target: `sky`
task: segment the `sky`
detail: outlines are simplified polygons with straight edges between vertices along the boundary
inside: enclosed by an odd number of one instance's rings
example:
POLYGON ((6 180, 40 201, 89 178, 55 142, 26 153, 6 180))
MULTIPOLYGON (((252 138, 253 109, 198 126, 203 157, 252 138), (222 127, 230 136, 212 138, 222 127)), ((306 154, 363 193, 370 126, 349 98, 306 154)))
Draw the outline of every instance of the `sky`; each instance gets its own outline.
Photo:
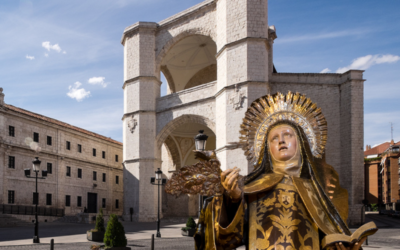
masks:
MULTIPOLYGON (((66 122, 79 127, 95 132, 122 142, 123 91, 123 47, 120 42, 124 28, 138 21, 149 21, 158 22, 203 1, 195 0, 87 0, 83 1, 71 0, 60 1, 42 0, 1 0, 0 5, 0 85, 4 90, 6 103, 66 122)), ((278 72, 289 72, 340 73, 350 69, 364 69, 364 144, 374 145, 391 139, 391 121, 393 124, 394 141, 400 141, 400 110, 398 104, 400 89, 400 1, 378 1, 374 0, 354 1, 340 0, 332 1, 310 0, 305 1, 291 0, 269 0, 269 25, 275 25, 278 37, 274 44, 274 64, 278 72)), ((165 79, 163 79, 162 96, 166 91, 165 79)))

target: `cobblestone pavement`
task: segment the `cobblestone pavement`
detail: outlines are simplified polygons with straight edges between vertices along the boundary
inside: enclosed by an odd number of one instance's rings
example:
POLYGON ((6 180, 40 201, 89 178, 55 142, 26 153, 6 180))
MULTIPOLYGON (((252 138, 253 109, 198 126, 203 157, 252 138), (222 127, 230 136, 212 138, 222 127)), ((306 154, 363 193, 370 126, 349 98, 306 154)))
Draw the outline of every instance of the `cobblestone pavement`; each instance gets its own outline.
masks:
MULTIPOLYGON (((189 237, 183 238, 160 238, 162 239, 155 238, 155 249, 162 249, 169 250, 167 249, 176 250, 181 250, 194 249, 194 243, 193 238, 189 237)), ((86 242, 82 243, 65 243, 55 244, 54 250, 89 250, 91 245, 94 244, 91 242, 86 242)), ((0 247, 1 250, 47 250, 51 249, 49 244, 34 244, 36 245, 10 246, 6 246, 0 247)), ((151 239, 148 240, 137 240, 128 242, 128 247, 131 247, 132 250, 151 250, 151 239)))

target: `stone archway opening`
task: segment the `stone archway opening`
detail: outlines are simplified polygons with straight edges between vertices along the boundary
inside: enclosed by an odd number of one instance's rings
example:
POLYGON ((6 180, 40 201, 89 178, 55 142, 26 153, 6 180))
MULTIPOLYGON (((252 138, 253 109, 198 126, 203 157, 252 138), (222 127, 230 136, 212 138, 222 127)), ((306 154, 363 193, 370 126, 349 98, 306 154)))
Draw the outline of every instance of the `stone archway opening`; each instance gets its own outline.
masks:
POLYGON ((202 35, 191 35, 180 40, 168 50, 162 60, 160 69, 168 82, 167 94, 178 92, 182 90, 194 87, 217 80, 217 63, 215 55, 216 55, 217 49, 216 43, 210 37, 202 35))
MULTIPOLYGON (((162 170, 168 179, 177 171, 184 166, 193 165, 199 161, 195 159, 193 150, 195 149, 194 138, 198 133, 199 130, 204 130, 204 133, 209 136, 206 146, 206 150, 215 150, 216 146, 216 137, 213 131, 205 125, 198 123, 189 122, 178 125, 166 138, 161 147, 162 170)), ((198 196, 181 195, 180 197, 176 198, 163 192, 162 206, 162 210, 164 217, 180 217, 197 216, 198 208, 198 196)))

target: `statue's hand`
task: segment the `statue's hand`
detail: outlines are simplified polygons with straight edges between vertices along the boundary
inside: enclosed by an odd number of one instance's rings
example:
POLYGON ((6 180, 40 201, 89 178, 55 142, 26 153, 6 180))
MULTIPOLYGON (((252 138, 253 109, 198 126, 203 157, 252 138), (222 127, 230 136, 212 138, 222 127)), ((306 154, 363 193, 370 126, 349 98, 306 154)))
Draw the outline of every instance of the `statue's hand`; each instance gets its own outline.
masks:
POLYGON ((236 167, 235 168, 226 170, 221 173, 221 181, 223 186, 232 200, 234 201, 238 201, 241 199, 241 195, 242 191, 240 189, 238 185, 238 181, 239 173, 240 169, 236 167))
POLYGON ((332 247, 329 249, 335 250, 333 249, 340 250, 359 250, 361 247, 363 243, 366 239, 366 237, 362 238, 359 242, 357 242, 350 247, 346 247, 341 243, 337 243, 335 244, 336 248, 334 246, 332 249, 332 247))

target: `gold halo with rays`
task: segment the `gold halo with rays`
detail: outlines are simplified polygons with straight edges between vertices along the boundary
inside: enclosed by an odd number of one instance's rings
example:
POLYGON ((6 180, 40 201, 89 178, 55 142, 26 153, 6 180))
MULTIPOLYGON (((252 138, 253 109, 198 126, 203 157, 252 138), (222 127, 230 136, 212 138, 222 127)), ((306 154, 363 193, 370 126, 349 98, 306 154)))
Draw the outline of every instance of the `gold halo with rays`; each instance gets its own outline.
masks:
POLYGON ((313 156, 317 158, 322 158, 327 140, 327 122, 319 107, 303 94, 297 93, 293 94, 290 90, 286 95, 279 93, 272 95, 266 95, 254 101, 245 113, 245 117, 241 125, 240 135, 240 142, 247 158, 250 162, 255 163, 259 158, 261 150, 264 148, 265 137, 269 127, 281 121, 289 121, 301 127, 308 139, 313 156))

